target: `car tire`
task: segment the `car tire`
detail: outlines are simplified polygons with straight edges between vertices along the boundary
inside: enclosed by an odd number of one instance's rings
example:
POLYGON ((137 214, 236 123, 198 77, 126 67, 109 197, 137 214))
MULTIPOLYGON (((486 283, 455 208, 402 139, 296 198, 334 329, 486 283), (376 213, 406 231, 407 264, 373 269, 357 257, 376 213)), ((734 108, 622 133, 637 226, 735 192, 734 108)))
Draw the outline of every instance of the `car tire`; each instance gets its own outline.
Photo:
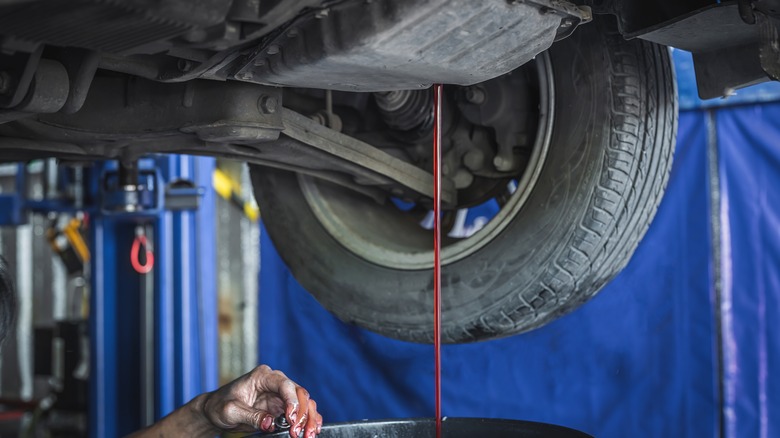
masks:
MULTIPOLYGON (((531 330, 575 309, 593 296, 626 265, 652 220, 663 193, 670 171, 677 124, 676 84, 668 48, 640 40, 625 41, 612 21, 597 18, 548 50, 554 91, 554 114, 549 152, 536 182, 525 203, 499 235, 470 255, 443 266, 442 338, 447 343, 470 342, 506 336, 531 330)), ((345 246, 324 227, 302 192, 302 178, 291 172, 254 166, 252 172, 255 193, 267 231, 295 277, 323 306, 344 321, 393 338, 417 342, 433 341, 432 269, 409 270, 383 266, 367 260, 345 246)))

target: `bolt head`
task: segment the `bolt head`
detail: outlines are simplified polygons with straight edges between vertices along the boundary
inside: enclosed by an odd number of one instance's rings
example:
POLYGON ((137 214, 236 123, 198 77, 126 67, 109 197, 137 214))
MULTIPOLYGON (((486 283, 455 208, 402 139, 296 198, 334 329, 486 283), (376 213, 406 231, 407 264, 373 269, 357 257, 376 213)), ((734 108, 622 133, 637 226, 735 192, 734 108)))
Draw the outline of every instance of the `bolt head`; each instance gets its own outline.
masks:
POLYGON ((461 190, 459 189, 464 189, 468 187, 473 183, 474 179, 473 174, 466 170, 462 168, 456 171, 452 179, 455 184, 456 189, 461 190))
POLYGON ((506 171, 511 170, 511 167, 512 163, 508 160, 500 156, 496 156, 493 161, 493 163, 496 169, 500 171, 506 171))
POLYGON ((474 104, 478 105, 484 103, 486 99, 485 91, 479 87, 474 86, 468 87, 465 91, 465 97, 468 102, 474 104))
POLYGON ((177 68, 182 72, 187 72, 191 71, 194 67, 194 63, 192 61, 184 59, 179 59, 177 62, 177 68))
MULTIPOLYGON (((318 112, 309 116, 309 118, 321 125, 326 126, 327 126, 327 120, 325 115, 319 112, 318 112)), ((356 181, 357 183, 357 178, 356 181)))
POLYGON ((11 88, 11 79, 10 75, 6 72, 4 71, 0 71, 0 94, 5 94, 9 92, 11 88))
POLYGON ((277 98, 273 96, 263 95, 258 100, 258 110, 262 113, 267 114, 271 114, 275 113, 278 109, 279 104, 277 98))
POLYGON ((485 156, 483 152, 479 149, 475 149, 470 151, 464 156, 463 161, 465 166, 469 169, 473 171, 477 171, 482 169, 485 163, 485 156))
POLYGON ((199 29, 194 30, 190 31, 183 35, 183 40, 194 43, 199 43, 204 41, 208 38, 208 34, 205 30, 199 29))

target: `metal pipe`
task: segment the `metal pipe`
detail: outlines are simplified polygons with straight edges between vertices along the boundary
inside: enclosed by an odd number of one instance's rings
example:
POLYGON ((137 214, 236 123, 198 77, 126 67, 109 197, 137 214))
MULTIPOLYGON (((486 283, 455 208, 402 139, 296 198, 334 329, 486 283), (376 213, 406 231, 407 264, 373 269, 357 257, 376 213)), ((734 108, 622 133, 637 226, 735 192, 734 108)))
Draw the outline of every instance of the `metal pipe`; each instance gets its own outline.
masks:
POLYGON ((119 160, 118 172, 119 186, 122 187, 137 187, 139 182, 138 164, 137 160, 129 161, 119 160))
MULTIPOLYGON (((140 282, 141 316, 141 338, 143 342, 141 349, 141 418, 141 422, 144 427, 151 425, 155 420, 155 293, 155 276, 161 274, 152 271, 151 275, 145 275, 140 282)), ((155 238, 155 230, 153 226, 146 224, 144 233, 152 243, 155 238)))
POLYGON ((32 330, 33 316, 32 265, 32 254, 31 250, 32 234, 32 225, 17 226, 16 234, 17 298, 18 314, 17 325, 17 345, 19 370, 21 383, 19 396, 22 400, 32 400, 33 392, 33 335, 32 330))

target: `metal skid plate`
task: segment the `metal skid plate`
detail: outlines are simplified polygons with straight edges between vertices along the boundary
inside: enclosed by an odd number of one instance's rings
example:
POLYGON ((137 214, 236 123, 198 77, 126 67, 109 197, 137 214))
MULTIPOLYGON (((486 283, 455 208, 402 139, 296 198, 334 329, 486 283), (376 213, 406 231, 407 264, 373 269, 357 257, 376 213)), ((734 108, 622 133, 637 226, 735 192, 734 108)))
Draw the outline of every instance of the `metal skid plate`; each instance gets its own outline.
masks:
POLYGON ((567 34, 581 22, 589 20, 589 10, 576 8, 570 3, 560 1, 452 0, 377 0, 356 2, 351 1, 312 11, 294 22, 265 44, 246 54, 242 65, 235 75, 236 79, 266 84, 351 91, 384 91, 426 87, 433 82, 451 84, 470 85, 491 79, 519 67, 550 46, 560 33, 567 34))

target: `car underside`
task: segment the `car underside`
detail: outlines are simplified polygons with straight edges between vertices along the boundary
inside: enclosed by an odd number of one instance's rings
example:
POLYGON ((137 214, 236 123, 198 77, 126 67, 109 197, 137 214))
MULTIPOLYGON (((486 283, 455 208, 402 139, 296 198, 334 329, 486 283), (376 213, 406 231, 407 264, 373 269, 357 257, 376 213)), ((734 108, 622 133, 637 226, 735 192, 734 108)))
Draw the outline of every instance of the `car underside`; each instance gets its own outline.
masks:
POLYGON ((400 339, 430 341, 430 231, 423 225, 431 204, 432 83, 445 83, 442 199, 451 232, 463 211, 492 201, 499 210, 485 227, 472 235, 450 233, 444 246, 445 286, 453 293, 445 305, 445 341, 456 342, 479 340, 530 330, 574 308, 592 295, 624 266, 653 216, 668 175, 676 125, 676 98, 666 45, 693 52, 700 95, 704 98, 726 95, 740 87, 780 77, 780 1, 634 0, 197 0, 13 0, 0 3, 0 161, 22 161, 55 156, 67 164, 114 158, 129 169, 142 156, 153 153, 185 153, 238 159, 253 164, 255 191, 270 233, 297 277, 328 309, 344 320, 400 339))

